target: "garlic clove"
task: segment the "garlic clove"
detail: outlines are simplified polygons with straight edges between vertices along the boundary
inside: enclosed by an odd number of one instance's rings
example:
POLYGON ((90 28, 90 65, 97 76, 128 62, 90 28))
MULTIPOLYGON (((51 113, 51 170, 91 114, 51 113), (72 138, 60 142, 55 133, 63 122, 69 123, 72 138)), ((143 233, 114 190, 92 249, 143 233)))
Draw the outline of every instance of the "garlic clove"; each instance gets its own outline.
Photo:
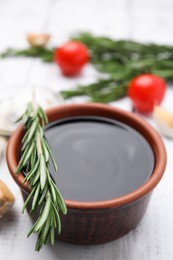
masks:
POLYGON ((158 128, 162 134, 168 138, 169 138, 173 139, 173 114, 170 113, 165 110, 159 106, 155 106, 154 109, 153 113, 153 117, 158 127, 158 128))
POLYGON ((28 33, 27 35, 27 39, 29 43, 32 47, 42 47, 46 46, 50 38, 50 34, 40 34, 28 33))
POLYGON ((0 218, 9 211, 12 206, 14 203, 14 197, 13 195, 7 186, 0 180, 0 218))
POLYGON ((3 161, 5 153, 6 146, 7 142, 6 138, 5 138, 1 136, 0 137, 0 163, 3 161))

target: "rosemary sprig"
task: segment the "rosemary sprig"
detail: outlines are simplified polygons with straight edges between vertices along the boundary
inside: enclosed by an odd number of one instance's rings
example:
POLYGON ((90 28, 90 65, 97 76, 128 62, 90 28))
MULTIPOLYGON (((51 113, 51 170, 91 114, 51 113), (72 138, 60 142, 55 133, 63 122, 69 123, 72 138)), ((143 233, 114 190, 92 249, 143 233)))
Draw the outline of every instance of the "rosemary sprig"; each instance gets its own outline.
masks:
POLYGON ((83 42, 87 46, 90 52, 90 61, 95 67, 99 71, 107 75, 107 79, 99 79, 95 82, 84 86, 77 86, 77 89, 62 91, 61 93, 65 99, 67 99, 78 96, 88 96, 93 101, 107 103, 126 96, 128 84, 132 78, 143 73, 152 73, 161 76, 168 82, 173 82, 173 74, 172 70, 173 64, 173 46, 160 45, 154 44, 144 44, 126 40, 115 40, 104 37, 98 37, 88 33, 82 33, 71 39, 83 42))
POLYGON ((78 86, 78 88, 73 90, 71 90, 61 91, 61 95, 62 93, 64 99, 69 99, 73 97, 80 96, 87 96, 91 98, 93 102, 109 103, 110 102, 113 100, 116 100, 121 98, 125 96, 126 94, 127 89, 127 85, 125 84, 120 83, 119 87, 114 80, 110 79, 101 79, 96 82, 95 83, 84 86, 78 86))
POLYGON ((30 47, 30 48, 18 50, 10 48, 9 48, 0 54, 1 59, 2 58, 13 57, 17 56, 16 57, 22 56, 29 57, 33 57, 42 59, 45 62, 52 62, 53 60, 54 48, 38 47, 30 47))
MULTIPOLYGON (((87 85, 77 86, 76 89, 63 91, 61 93, 66 100, 76 96, 86 96, 90 97, 91 101, 107 103, 126 96, 128 84, 132 78, 143 73, 152 73, 161 76, 168 82, 173 82, 173 74, 172 70, 173 66, 173 46, 153 44, 145 44, 127 40, 115 40, 105 37, 98 37, 88 33, 81 33, 71 39, 82 42, 87 46, 90 52, 90 61, 99 72, 103 73, 104 77, 100 77, 96 82, 87 85), (104 78, 106 73, 106 79, 104 78)), ((16 50, 10 49, 0 54, 0 58, 4 58, 10 56, 23 56, 38 57, 45 61, 53 62, 53 56, 55 48, 40 48, 30 48, 22 50, 16 50)))
POLYGON ((59 213, 60 209, 63 214, 67 214, 67 209, 63 198, 55 183, 50 174, 48 166, 51 160, 53 164, 56 171, 57 167, 56 162, 55 162, 50 148, 43 134, 43 127, 48 123, 48 119, 42 108, 31 103, 29 103, 25 112, 17 121, 23 121, 26 131, 22 141, 21 157, 17 168, 16 173, 19 173, 20 171, 24 171, 26 175, 24 182, 28 181, 31 189, 31 191, 24 204, 22 212, 24 211, 29 201, 32 201, 32 204, 30 214, 32 215, 36 209, 40 208, 39 216, 35 223, 29 232, 28 237, 33 233, 37 233, 38 235, 35 250, 38 251, 42 248, 43 245, 50 241, 52 245, 54 244, 55 230, 57 229, 59 235, 61 231, 61 223, 59 213))

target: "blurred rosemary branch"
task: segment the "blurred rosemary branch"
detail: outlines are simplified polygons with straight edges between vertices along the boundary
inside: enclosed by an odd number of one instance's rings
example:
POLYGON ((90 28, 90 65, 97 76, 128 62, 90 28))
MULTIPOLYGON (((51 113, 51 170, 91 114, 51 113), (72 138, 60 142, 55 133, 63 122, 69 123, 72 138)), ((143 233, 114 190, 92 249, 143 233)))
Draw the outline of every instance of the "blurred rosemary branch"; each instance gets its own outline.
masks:
POLYGON ((9 48, 0 54, 0 58, 15 57, 23 56, 26 57, 33 57, 42 59, 45 62, 53 62, 53 60, 54 48, 38 47, 30 47, 30 48, 18 50, 10 48, 9 48))
POLYGON ((73 38, 73 39, 84 43, 89 49, 90 53, 90 61, 99 72, 103 73, 104 77, 91 84, 84 86, 79 86, 73 91, 69 90, 63 91, 62 94, 65 99, 77 96, 86 96, 90 97, 91 101, 98 102, 108 103, 123 97, 126 96, 129 82, 134 77, 143 73, 152 73, 163 77, 166 81, 173 82, 173 46, 169 46, 153 44, 144 44, 126 40, 115 40, 108 38, 95 36, 89 33, 82 33, 73 38))
MULTIPOLYGON (((99 72, 103 73, 103 77, 99 78, 96 82, 83 86, 77 86, 76 89, 63 91, 61 93, 65 99, 68 99, 77 96, 86 96, 90 97, 91 101, 107 103, 118 99, 126 95, 129 82, 132 78, 143 73, 152 73, 162 77, 169 82, 173 82, 173 46, 160 45, 156 44, 144 44, 126 40, 114 40, 110 38, 95 36, 89 33, 81 33, 71 39, 82 42, 87 46, 90 52, 90 61, 99 72)), ((39 57, 44 61, 53 61, 54 48, 31 48, 24 50, 8 50, 0 55, 1 57, 14 56, 26 56, 39 57)))

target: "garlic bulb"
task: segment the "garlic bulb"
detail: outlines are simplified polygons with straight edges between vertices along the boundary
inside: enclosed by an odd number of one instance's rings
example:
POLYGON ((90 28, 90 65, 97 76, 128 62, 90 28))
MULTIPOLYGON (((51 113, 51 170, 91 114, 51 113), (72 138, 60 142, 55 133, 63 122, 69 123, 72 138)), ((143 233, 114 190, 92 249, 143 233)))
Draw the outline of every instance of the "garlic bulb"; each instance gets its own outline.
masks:
POLYGON ((155 106, 153 113, 153 117, 161 133, 168 138, 173 138, 173 114, 170 113, 165 110, 159 106, 155 106))
MULTIPOLYGON (((12 132, 16 129, 17 125, 17 124, 13 123, 21 116, 22 111, 25 111, 27 103, 31 101, 32 99, 32 90, 31 86, 24 88, 23 85, 19 85, 15 86, 11 85, 12 86, 5 87, 2 90, 3 94, 4 95, 0 97, 0 163, 4 158, 4 154, 7 140, 11 136, 12 132), (17 95, 15 94, 19 92, 21 97, 22 95, 22 99, 17 95)), ((42 85, 38 85, 34 88, 37 102, 45 109, 51 107, 61 104, 64 102, 63 97, 59 94, 55 92, 49 87, 42 85)))
POLYGON ((0 180, 0 218, 5 214, 7 213, 14 203, 14 197, 13 195, 7 186, 0 180))
POLYGON ((46 46, 50 38, 50 35, 48 34, 38 34, 30 33, 28 34, 27 35, 27 39, 29 43, 32 47, 42 47, 46 46))

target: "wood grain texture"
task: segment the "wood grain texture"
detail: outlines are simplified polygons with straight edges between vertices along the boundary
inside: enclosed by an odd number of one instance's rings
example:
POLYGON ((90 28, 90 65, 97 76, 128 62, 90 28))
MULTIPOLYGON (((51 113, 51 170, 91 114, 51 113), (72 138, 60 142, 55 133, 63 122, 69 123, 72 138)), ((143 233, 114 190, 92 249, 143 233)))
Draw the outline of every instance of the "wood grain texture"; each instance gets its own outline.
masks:
MULTIPOLYGON (((151 42, 173 44, 173 0, 167 0, 69 0, 0 0, 0 50, 10 46, 18 48, 28 46, 24 36, 28 32, 50 32, 53 36, 50 44, 59 44, 68 39, 69 35, 79 31, 90 31, 98 35, 102 34, 116 38, 128 38, 147 42, 151 42)), ((11 260, 15 259, 22 260, 56 259, 63 260, 76 260, 80 259, 89 260, 173 260, 172 244, 173 224, 173 175, 172 148, 173 142, 168 140, 164 140, 168 155, 168 162, 165 176, 153 194, 147 213, 139 226, 133 231, 124 237, 116 241, 107 244, 94 246, 80 246, 68 244, 57 241, 55 247, 46 246, 39 254, 34 252, 35 239, 34 235, 27 240, 26 235, 31 226, 31 222, 27 214, 22 215, 20 214, 23 202, 20 192, 8 173, 5 163, 1 164, 0 171, 0 178, 9 185, 16 197, 16 202, 12 211, 4 218, 0 220, 0 260, 11 260)), ((0 60, 0 77, 1 99, 11 85, 21 85, 29 87, 34 84, 39 85, 45 85, 54 90, 65 89, 79 84, 93 81, 99 75, 89 64, 80 76, 73 79, 64 78, 57 67, 52 64, 44 64, 37 60, 22 58, 16 59, 10 58, 5 60, 0 60)), ((169 89, 163 105, 173 111, 172 103, 173 97, 173 90, 169 89)), ((112 104, 127 110, 131 109, 129 100, 125 99, 112 104)), ((75 102, 83 101, 76 97, 75 102)), ((154 125, 151 119, 147 120, 154 125)))

